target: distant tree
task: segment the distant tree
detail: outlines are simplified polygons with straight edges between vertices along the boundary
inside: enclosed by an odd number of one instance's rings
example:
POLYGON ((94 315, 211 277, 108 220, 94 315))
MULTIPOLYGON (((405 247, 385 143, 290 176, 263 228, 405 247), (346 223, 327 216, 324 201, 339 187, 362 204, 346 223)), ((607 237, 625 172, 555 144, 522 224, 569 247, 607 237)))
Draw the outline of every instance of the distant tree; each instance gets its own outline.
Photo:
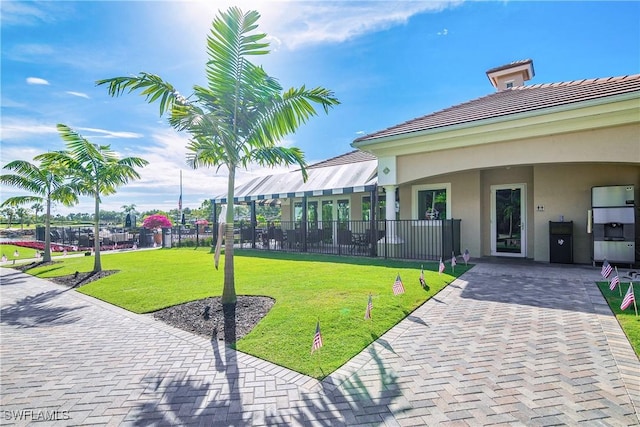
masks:
POLYGON ((64 124, 58 124, 57 129, 62 139, 66 142, 67 150, 63 151, 46 153, 39 157, 64 164, 71 174, 72 181, 76 194, 89 196, 94 199, 94 251, 95 255, 93 271, 98 272, 102 270, 100 254, 99 226, 100 222, 100 204, 102 196, 115 194, 118 187, 127 184, 130 180, 141 178, 135 168, 147 166, 148 162, 142 158, 134 157, 119 158, 111 149, 109 145, 98 145, 90 142, 64 124))
POLYGON ((38 214, 39 212, 44 210, 44 208, 42 204, 40 203, 34 203, 31 207, 34 211, 34 222, 38 223, 38 214))
POLYGON ((39 156, 35 156, 34 160, 40 162, 39 165, 20 160, 13 161, 5 165, 3 169, 14 171, 14 174, 5 174, 0 176, 1 183, 25 190, 33 194, 24 196, 18 196, 7 199, 2 205, 18 206, 30 203, 45 204, 45 237, 43 262, 51 262, 50 236, 51 218, 51 207, 53 202, 59 202, 70 207, 78 202, 74 189, 67 179, 68 169, 61 163, 53 159, 47 160, 39 156))
MULTIPOLYGON (((2 213, 7 222, 7 224, 6 228, 10 228, 11 227, 13 218, 15 214, 15 210, 14 209, 10 207, 5 207, 7 208, 2 209, 2 213)), ((5 206, 6 202, 2 202, 4 203, 0 206, 5 206)))
POLYGON ((16 216, 17 216, 20 223, 21 229, 22 230, 24 230, 24 224, 29 214, 28 210, 23 207, 18 207, 15 212, 16 216))
MULTIPOLYGON (((98 81, 97 85, 108 85, 109 95, 118 96, 125 92, 139 91, 150 102, 159 101, 160 113, 170 112, 169 122, 176 130, 188 132, 191 137, 187 162, 193 168, 226 166, 228 173, 227 201, 233 206, 236 171, 253 162, 265 166, 298 164, 306 180, 306 165, 302 151, 295 147, 289 148, 275 145, 285 136, 292 133, 317 112, 312 104, 319 104, 327 113, 329 108, 339 103, 332 92, 320 87, 309 90, 304 86, 283 91, 282 86, 259 66, 248 61, 251 56, 268 54, 268 44, 264 41, 266 34, 254 32, 260 15, 255 10, 244 13, 238 7, 232 7, 214 17, 207 41, 206 86, 195 85, 191 96, 183 98, 172 85, 153 74, 141 73, 137 76, 117 77, 98 81)), ((236 302, 233 253, 234 255, 234 209, 228 209, 226 216, 224 282, 221 302, 234 311, 236 302)))

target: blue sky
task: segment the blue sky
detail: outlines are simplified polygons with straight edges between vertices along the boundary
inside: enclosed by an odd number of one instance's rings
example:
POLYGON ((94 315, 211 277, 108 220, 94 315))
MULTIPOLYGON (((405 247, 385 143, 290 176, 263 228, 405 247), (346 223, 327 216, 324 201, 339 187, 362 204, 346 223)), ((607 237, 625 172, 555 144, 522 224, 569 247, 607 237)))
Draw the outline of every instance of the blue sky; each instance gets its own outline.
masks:
MULTIPOLYGON (((258 29, 268 34, 272 53, 256 60, 286 88, 300 85, 325 87, 334 91, 341 103, 326 115, 322 113, 280 143, 301 147, 309 164, 351 151, 350 142, 362 135, 493 92, 485 70, 518 60, 532 58, 536 75, 527 85, 640 73, 640 2, 470 1, 350 1, 346 2, 278 1, 244 1, 235 3, 245 10, 256 9, 262 14, 258 29)), ((111 99, 104 88, 94 86, 97 79, 151 72, 171 83, 186 96, 195 84, 205 85, 206 37, 218 8, 225 9, 234 2, 214 1, 81 1, 1 1, 1 163, 17 159, 28 160, 45 151, 65 148, 55 128, 57 122, 66 124, 94 143, 107 144, 122 156, 140 156, 151 163, 140 171, 143 177, 103 200, 102 209, 119 210, 122 205, 135 203, 139 211, 176 208, 180 190, 180 170, 183 176, 183 206, 197 208, 205 198, 226 192, 226 170, 190 169, 185 164, 187 134, 178 134, 160 117, 157 104, 147 104, 142 96, 132 94, 111 99)), ((55 213, 92 212, 92 201, 84 199, 72 209, 57 205, 55 213)), ((269 172, 254 166, 236 176, 239 183, 269 172)), ((23 193, 3 186, 0 199, 23 193)))

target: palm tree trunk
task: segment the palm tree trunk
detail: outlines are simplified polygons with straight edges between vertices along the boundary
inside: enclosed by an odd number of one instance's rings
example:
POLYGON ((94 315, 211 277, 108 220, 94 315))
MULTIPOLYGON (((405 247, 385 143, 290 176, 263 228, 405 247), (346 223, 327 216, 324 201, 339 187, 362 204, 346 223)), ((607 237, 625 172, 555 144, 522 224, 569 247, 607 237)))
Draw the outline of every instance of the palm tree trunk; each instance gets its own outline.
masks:
POLYGON ((234 202, 235 168, 236 167, 230 164, 229 171, 227 204, 225 238, 225 252, 224 283, 221 300, 222 305, 231 304, 235 305, 237 301, 237 297, 235 289, 234 264, 234 208, 233 210, 234 202))
POLYGON ((100 248, 99 222, 99 198, 98 193, 96 190, 95 203, 94 228, 94 265, 93 272, 99 272, 103 269, 101 267, 100 248))
POLYGON ((47 199, 46 211, 45 224, 45 238, 44 249, 43 262, 51 262, 51 238, 50 234, 51 222, 50 218, 51 202, 50 196, 48 196, 47 199))

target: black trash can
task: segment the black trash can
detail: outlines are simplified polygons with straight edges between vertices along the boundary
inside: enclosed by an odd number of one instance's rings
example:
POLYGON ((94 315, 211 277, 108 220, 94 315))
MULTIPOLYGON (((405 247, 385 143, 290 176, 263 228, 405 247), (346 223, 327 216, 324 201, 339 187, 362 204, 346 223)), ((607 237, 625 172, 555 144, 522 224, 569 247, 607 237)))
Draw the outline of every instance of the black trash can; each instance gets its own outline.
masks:
POLYGON ((557 222, 549 221, 550 263, 560 263, 569 264, 573 263, 573 221, 561 222, 557 222))

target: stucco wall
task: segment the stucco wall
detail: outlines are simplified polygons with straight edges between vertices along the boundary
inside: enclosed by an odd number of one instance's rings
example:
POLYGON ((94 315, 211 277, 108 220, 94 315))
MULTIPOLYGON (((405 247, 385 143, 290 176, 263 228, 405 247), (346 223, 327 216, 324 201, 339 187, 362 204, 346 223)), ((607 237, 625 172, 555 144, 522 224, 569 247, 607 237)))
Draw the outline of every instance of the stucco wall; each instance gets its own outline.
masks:
MULTIPOLYGON (((548 225, 549 221, 558 221, 562 214, 566 221, 574 221, 573 237, 574 249, 574 262, 582 264, 591 263, 591 235, 587 234, 587 213, 591 203, 591 188, 595 186, 620 185, 634 184, 636 188, 636 207, 640 206, 640 165, 623 165, 583 164, 581 165, 540 165, 534 167, 534 183, 535 193, 533 202, 535 206, 544 206, 544 211, 534 211, 533 218, 535 225, 535 246, 534 258, 538 261, 549 261, 549 246, 548 225)), ((636 234, 640 236, 640 231, 638 209, 636 209, 636 234)), ((640 239, 636 236, 636 249, 640 239)))
POLYGON ((418 219, 412 209, 412 186, 417 185, 447 183, 451 184, 451 218, 461 219, 461 250, 468 249, 472 257, 481 257, 481 242, 480 238, 481 222, 481 209, 479 204, 480 194, 480 171, 469 171, 415 182, 411 184, 404 185, 399 188, 400 208, 400 219, 418 219))
POLYGON ((569 163, 587 163, 604 162, 640 164, 640 125, 634 124, 622 126, 565 134, 557 134, 541 137, 495 143, 488 143, 467 147, 436 151, 430 151, 397 157, 397 183, 405 183, 458 171, 522 165, 569 163), (607 141, 615 141, 615 144, 607 144, 607 141))

